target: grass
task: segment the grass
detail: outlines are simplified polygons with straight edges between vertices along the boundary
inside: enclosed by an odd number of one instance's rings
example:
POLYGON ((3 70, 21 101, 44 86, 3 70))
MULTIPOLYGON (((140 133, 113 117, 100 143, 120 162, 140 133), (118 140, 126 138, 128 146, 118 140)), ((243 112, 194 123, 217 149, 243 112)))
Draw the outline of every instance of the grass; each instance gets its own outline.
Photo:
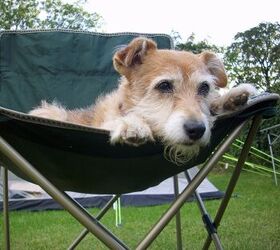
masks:
MULTIPOLYGON (((252 249, 256 250, 269 249, 279 249, 280 243, 280 187, 275 186, 272 179, 250 173, 243 172, 235 192, 235 197, 231 201, 219 229, 220 236, 225 249, 252 249)), ((11 249, 26 250, 31 250, 50 249, 55 250, 66 249, 83 228, 69 215, 63 211, 48 211, 44 212, 12 212, 10 217, 11 227, 11 249)), ((169 205, 162 206, 134 208, 130 207, 122 208, 123 225, 117 228, 114 225, 115 220, 113 211, 110 211, 101 221, 116 234, 122 238, 130 247, 135 248, 138 241, 142 239, 147 231, 153 223, 157 221, 161 214, 169 205)), ((184 249, 201 249, 206 235, 196 204, 193 202, 185 205, 181 211, 182 219, 184 249)), ((149 249, 176 249, 174 220, 172 221, 153 244, 149 249)), ((221 173, 217 172, 212 174, 209 178, 220 190, 224 190, 230 176, 230 170, 221 173)), ((89 234, 77 249, 107 249, 101 243, 89 234)), ((219 200, 206 201, 206 207, 213 218, 220 202, 219 200)), ((98 209, 90 209, 91 213, 96 214, 98 209)), ((3 241, 1 238, 0 249, 3 249, 3 241)), ((1 229, 2 227, 2 217, 1 219, 1 229)))

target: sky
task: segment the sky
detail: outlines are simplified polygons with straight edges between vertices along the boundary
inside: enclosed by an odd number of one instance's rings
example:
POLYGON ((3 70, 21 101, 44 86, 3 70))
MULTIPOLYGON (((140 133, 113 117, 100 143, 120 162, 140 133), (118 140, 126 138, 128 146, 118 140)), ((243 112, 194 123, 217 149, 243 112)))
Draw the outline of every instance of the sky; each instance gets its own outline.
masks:
POLYGON ((103 31, 110 33, 117 32, 164 33, 169 34, 173 31, 179 32, 184 42, 193 32, 198 40, 206 39, 210 42, 216 45, 222 46, 231 45, 235 34, 256 26, 261 22, 280 22, 280 0, 274 0, 205 0, 171 0, 167 1, 161 0, 140 0, 136 1, 130 0, 87 0, 85 9, 90 12, 96 12, 101 15, 104 19, 103 31))

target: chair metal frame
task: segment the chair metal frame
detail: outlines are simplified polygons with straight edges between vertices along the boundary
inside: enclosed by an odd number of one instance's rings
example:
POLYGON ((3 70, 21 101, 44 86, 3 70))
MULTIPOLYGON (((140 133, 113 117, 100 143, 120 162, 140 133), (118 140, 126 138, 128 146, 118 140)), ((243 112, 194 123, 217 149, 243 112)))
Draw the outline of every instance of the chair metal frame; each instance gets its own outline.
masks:
POLYGON ((278 186, 278 180, 276 172, 276 165, 274 156, 273 147, 275 144, 280 143, 280 134, 276 133, 278 132, 272 132, 276 130, 274 129, 278 129, 280 128, 280 124, 276 124, 276 125, 271 126, 264 129, 260 130, 261 133, 265 133, 267 134, 267 138, 270 152, 271 163, 272 165, 274 176, 274 181, 276 186, 278 186))
MULTIPOLYGON (((139 243, 136 248, 138 250, 143 249, 147 249, 170 221, 172 218, 176 217, 177 231, 177 249, 182 249, 182 244, 180 218, 180 209, 191 195, 195 194, 202 216, 206 228, 208 232, 208 236, 205 242, 203 249, 208 249, 213 239, 216 249, 223 249, 217 233, 217 229, 227 207, 252 143, 262 119, 262 115, 256 115, 253 117, 249 118, 234 129, 223 141, 192 180, 186 170, 186 177, 191 180, 188 186, 179 195, 175 176, 174 183, 176 198, 160 219, 156 222, 152 228, 143 239, 139 243), (196 191, 197 188, 215 166, 234 140, 235 140, 242 130, 251 119, 252 121, 251 126, 249 131, 243 148, 241 152, 236 166, 223 199, 218 210, 214 221, 212 221, 203 204, 200 196, 196 191)), ((71 245, 68 249, 74 249, 89 231, 94 235, 110 249, 130 249, 127 245, 113 234, 98 221, 107 211, 119 196, 114 196, 95 218, 85 210, 82 206, 72 199, 64 192, 60 190, 56 187, 40 173, 0 136, 0 153, 6 157, 17 166, 18 170, 25 174, 29 178, 38 184, 43 189, 78 221, 86 228, 71 245)), ((3 175, 3 208, 5 249, 10 250, 9 216, 8 203, 8 180, 7 176, 8 170, 8 166, 4 166, 3 175)))

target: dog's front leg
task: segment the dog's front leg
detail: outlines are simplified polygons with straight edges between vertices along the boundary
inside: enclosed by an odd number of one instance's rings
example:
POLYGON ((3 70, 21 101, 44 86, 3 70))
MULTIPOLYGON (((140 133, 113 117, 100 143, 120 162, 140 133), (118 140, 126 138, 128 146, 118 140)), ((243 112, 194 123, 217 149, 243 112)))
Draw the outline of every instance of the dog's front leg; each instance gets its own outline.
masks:
POLYGON ((257 90, 256 89, 253 85, 249 84, 242 84, 231 89, 225 94, 221 96, 218 97, 211 102, 210 107, 211 112, 215 114, 220 114, 228 112, 235 111, 239 109, 246 104, 250 96, 256 95, 257 94, 257 90))
POLYGON ((111 144, 123 143, 135 146, 138 146, 147 142, 148 141, 154 141, 153 135, 151 130, 148 124, 139 116, 135 114, 131 113, 125 116, 121 117, 120 117, 113 121, 107 122, 104 126, 105 128, 110 130, 111 131, 110 136, 110 140, 111 144))

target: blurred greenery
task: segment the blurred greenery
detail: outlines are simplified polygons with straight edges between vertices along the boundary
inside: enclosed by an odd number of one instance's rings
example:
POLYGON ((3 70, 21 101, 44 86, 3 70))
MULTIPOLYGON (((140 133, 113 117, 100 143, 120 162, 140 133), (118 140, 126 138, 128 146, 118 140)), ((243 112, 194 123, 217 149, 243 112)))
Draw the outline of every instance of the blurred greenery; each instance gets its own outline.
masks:
POLYGON ((231 80, 237 84, 247 82, 254 83, 255 86, 262 90, 269 91, 275 90, 277 85, 279 91, 280 79, 280 23, 260 23, 259 25, 243 32, 237 33, 234 38, 234 42, 226 49, 225 58, 225 63, 231 80))
POLYGON ((43 1, 37 0, 6 0, 4 1, 0 1, 0 30, 36 29, 48 29, 52 28, 59 29, 69 29, 90 30, 94 31, 99 30, 102 26, 102 17, 98 14, 94 12, 92 13, 85 10, 83 6, 86 1, 84 0, 78 0, 72 3, 65 3, 60 0, 47 0, 43 1))

